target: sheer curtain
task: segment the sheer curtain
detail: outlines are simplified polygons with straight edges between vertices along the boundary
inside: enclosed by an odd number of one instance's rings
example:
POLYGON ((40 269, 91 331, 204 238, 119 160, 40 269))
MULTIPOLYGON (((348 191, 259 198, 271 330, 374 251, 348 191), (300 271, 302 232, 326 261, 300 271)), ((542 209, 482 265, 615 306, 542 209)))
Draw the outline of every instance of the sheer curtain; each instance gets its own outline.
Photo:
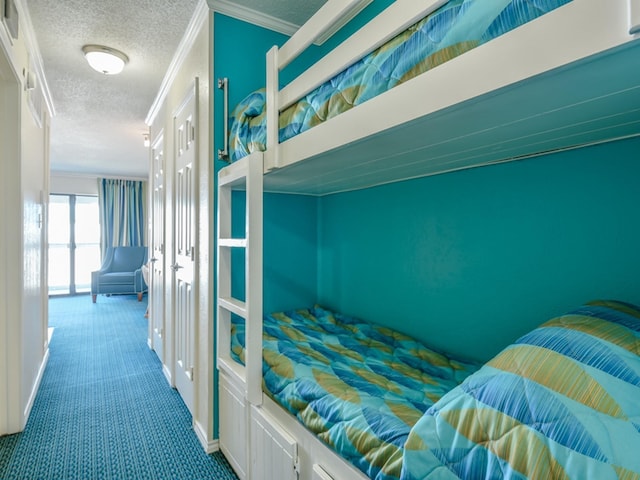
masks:
POLYGON ((98 190, 101 231, 101 248, 103 256, 109 246, 146 246, 146 219, 147 215, 146 200, 146 182, 142 181, 115 179, 98 179, 98 190))

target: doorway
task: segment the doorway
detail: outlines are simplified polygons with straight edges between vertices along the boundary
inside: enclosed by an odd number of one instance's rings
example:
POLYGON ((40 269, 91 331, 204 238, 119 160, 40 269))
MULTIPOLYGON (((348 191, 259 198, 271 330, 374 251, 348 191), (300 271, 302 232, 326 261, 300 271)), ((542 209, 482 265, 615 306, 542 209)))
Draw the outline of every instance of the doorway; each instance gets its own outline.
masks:
POLYGON ((89 293, 91 286, 91 272, 99 269, 101 264, 100 241, 100 232, 98 198, 93 196, 66 194, 51 194, 49 205, 49 229, 48 233, 49 241, 49 271, 48 285, 49 295, 73 295, 81 293, 89 293))

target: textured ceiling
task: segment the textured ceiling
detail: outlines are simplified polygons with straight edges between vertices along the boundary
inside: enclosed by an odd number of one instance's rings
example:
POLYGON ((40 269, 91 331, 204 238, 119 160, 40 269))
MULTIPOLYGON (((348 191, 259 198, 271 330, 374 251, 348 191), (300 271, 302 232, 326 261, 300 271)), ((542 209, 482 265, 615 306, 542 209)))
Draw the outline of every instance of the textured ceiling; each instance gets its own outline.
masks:
MULTIPOLYGON (((143 145, 143 134, 148 130, 144 121, 157 94, 164 76, 195 10, 199 0, 104 0, 100 1, 78 0, 25 0, 27 5, 43 61, 45 73, 56 113, 51 124, 51 173, 62 173, 133 177, 146 177, 148 172, 148 151, 143 145), (121 75, 106 76, 93 71, 85 61, 81 49, 84 44, 99 44, 122 50, 130 59, 121 75)), ((322 4, 324 0, 238 0, 233 3, 294 24, 301 24, 322 4)))
MULTIPOLYGON (((290 23, 296 25, 301 25, 324 4, 326 0, 233 0, 232 3, 251 9, 290 23)), ((214 0, 210 3, 216 3, 214 0)))

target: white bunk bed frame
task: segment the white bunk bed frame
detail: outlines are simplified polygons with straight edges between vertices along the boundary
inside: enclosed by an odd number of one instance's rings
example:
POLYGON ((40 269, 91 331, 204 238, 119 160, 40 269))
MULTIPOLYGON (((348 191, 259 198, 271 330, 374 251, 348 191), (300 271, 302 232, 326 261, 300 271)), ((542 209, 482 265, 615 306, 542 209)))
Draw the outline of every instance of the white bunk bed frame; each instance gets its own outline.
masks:
POLYGON ((262 392, 262 191, 322 195, 461 169, 503 162, 640 135, 640 0, 576 0, 460 56, 291 139, 278 144, 278 113, 355 61, 442 4, 445 0, 399 0, 282 90, 278 90, 278 73, 308 46, 361 5, 363 0, 329 0, 286 44, 267 53, 267 106, 267 130, 267 150, 249 155, 219 172, 218 219, 218 343, 220 447, 241 479, 347 479, 366 477, 328 448, 262 392), (246 249, 246 273, 245 302, 231 296, 231 250, 246 249), (230 330, 232 313, 246 320, 246 366, 239 365, 230 356, 230 330), (246 230, 244 239, 231 237, 231 191, 246 190, 246 230), (586 80, 586 88, 570 87, 586 80), (564 95, 547 94, 560 88, 564 95), (428 97, 422 92, 438 92, 428 97), (473 82, 466 81, 474 71, 473 82))

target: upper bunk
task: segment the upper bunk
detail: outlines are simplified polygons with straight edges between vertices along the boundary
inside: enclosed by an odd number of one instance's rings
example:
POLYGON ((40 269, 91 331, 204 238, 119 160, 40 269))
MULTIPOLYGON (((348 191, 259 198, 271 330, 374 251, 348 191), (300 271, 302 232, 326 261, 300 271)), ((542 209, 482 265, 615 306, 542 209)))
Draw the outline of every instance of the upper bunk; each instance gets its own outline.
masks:
MULTIPOLYGON (((266 114, 266 148, 264 152, 264 191, 321 195, 369 187, 392 182, 507 161, 640 135, 640 20, 640 0, 571 0, 532 20, 391 88, 387 91, 281 142, 279 138, 279 114, 298 100, 444 4, 444 0, 398 0, 284 88, 279 88, 279 72, 321 35, 342 19, 343 14, 363 2, 356 0, 330 0, 281 48, 274 47, 267 56, 266 114)), ((249 155, 249 161, 263 161, 262 152, 249 155)))

